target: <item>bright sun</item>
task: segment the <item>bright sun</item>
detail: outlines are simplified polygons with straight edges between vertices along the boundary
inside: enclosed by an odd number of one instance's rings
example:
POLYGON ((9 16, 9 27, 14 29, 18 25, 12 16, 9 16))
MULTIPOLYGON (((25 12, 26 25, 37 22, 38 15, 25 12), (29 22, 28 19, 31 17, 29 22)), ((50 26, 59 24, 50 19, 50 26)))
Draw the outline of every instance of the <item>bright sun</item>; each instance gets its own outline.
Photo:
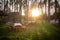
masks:
POLYGON ((39 16, 39 10, 37 9, 33 9, 32 12, 32 16, 35 17, 39 16))

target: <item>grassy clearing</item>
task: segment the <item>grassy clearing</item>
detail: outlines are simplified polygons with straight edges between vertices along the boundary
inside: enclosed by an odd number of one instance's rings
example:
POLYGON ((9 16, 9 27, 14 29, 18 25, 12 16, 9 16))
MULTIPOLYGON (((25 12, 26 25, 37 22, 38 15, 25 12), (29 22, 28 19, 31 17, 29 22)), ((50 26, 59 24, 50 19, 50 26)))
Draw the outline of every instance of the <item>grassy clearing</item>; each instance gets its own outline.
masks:
POLYGON ((11 32, 7 33, 7 36, 5 37, 7 37, 14 40, 19 40, 17 39, 22 40, 59 40, 60 34, 60 29, 59 29, 51 24, 52 23, 46 22, 40 22, 40 23, 32 25, 28 25, 28 27, 26 27, 26 31, 22 32, 17 32, 19 33, 15 32, 11 32))

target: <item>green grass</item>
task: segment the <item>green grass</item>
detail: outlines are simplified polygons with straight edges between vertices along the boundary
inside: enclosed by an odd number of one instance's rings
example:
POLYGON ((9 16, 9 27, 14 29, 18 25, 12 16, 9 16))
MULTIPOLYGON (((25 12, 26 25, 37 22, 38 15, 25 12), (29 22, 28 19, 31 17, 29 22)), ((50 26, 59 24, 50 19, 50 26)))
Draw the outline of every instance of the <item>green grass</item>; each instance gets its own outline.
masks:
POLYGON ((8 33, 6 37, 10 38, 12 40, 13 39, 14 40, 18 40, 19 37, 19 40, 60 40, 59 36, 60 38, 60 29, 59 29, 50 23, 46 21, 44 22, 40 22, 37 24, 33 24, 26 26, 26 31, 22 32, 12 32, 12 31, 8 33))

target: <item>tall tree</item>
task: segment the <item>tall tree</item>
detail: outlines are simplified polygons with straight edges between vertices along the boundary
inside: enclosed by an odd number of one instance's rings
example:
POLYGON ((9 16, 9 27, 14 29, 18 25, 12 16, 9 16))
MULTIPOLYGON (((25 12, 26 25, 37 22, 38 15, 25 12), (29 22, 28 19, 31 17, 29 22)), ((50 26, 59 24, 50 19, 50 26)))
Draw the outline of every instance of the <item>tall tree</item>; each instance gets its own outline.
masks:
POLYGON ((25 19, 28 23, 28 3, 27 5, 28 1, 29 0, 23 0, 23 6, 25 13, 25 19))
POLYGON ((19 0, 19 11, 20 17, 20 21, 21 23, 22 15, 22 0, 19 0))
POLYGON ((38 5, 40 8, 42 12, 43 15, 43 2, 40 0, 39 5, 38 5))
MULTIPOLYGON (((59 1, 55 0, 55 13, 57 16, 57 12, 58 2, 59 1)), ((57 17, 55 15, 55 21, 57 17)))
POLYGON ((47 0, 48 2, 48 19, 50 22, 50 1, 52 0, 47 0))
POLYGON ((47 1, 48 0, 44 0, 44 2, 43 2, 45 6, 45 20, 47 18, 47 14, 46 9, 47 5, 46 7, 47 3, 46 5, 47 1))
POLYGON ((55 0, 55 13, 58 11, 56 10, 57 8, 57 0, 55 0))

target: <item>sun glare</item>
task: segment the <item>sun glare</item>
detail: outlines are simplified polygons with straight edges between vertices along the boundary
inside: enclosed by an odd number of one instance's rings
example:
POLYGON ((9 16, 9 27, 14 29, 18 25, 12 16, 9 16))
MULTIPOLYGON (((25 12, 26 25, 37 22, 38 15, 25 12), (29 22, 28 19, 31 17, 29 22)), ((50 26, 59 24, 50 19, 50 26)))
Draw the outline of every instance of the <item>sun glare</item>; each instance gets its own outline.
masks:
POLYGON ((39 16, 39 10, 37 9, 33 9, 32 12, 32 16, 35 17, 39 16))

